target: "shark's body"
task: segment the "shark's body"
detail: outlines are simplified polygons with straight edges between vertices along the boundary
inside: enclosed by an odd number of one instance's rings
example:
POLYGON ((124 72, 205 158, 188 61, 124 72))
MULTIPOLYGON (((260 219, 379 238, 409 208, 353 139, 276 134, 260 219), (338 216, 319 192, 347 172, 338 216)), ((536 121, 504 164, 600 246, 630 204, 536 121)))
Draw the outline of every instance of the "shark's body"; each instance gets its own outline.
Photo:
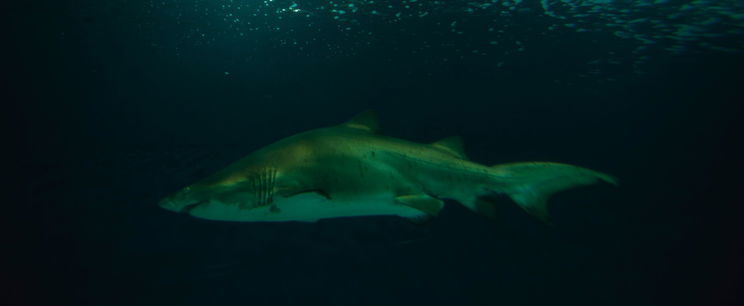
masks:
POLYGON ((186 212, 197 217, 216 220, 243 221, 313 221, 326 218, 373 215, 395 215, 415 220, 425 219, 438 214, 443 205, 443 199, 452 199, 481 214, 493 216, 494 207, 483 196, 505 193, 529 213, 543 220, 548 221, 546 200, 554 192, 576 186, 602 181, 615 183, 614 178, 598 172, 566 164, 534 162, 506 164, 490 167, 469 161, 463 152, 459 138, 449 138, 430 144, 422 144, 379 135, 376 117, 371 113, 363 113, 345 124, 308 131, 286 138, 253 153, 211 176, 163 200, 160 205, 167 209, 186 212))

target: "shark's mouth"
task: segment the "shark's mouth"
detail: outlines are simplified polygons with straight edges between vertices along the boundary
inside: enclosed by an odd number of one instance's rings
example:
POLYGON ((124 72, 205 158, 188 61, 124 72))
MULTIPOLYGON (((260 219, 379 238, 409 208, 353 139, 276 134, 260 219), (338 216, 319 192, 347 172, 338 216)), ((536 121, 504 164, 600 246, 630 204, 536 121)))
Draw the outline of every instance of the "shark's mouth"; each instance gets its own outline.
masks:
POLYGON ((193 209, 202 204, 206 202, 207 201, 201 201, 195 203, 186 205, 181 211, 183 213, 190 214, 193 209))

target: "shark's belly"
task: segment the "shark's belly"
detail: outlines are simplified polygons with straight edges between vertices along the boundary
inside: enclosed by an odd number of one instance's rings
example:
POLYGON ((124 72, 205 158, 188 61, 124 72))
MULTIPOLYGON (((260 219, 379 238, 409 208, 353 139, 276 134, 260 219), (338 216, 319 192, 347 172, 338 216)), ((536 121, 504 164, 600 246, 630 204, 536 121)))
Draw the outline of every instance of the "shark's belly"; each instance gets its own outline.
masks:
POLYGON ((288 198, 276 197, 271 206, 248 209, 242 209, 235 205, 227 205, 216 202, 201 205, 191 210, 190 214, 196 217, 214 220, 252 222, 271 222, 294 221, 313 222, 320 219, 344 217, 386 215, 394 215, 409 218, 423 217, 424 213, 416 209, 396 203, 393 197, 387 195, 365 196, 353 198, 329 199, 314 193, 305 193, 288 198))

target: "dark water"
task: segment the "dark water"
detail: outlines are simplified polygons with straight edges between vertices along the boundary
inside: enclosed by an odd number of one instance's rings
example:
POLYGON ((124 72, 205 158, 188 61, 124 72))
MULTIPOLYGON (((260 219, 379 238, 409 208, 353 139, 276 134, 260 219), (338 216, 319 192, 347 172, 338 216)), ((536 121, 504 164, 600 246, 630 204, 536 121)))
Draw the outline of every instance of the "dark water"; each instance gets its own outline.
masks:
POLYGON ((7 131, 19 141, 20 155, 5 164, 23 180, 13 196, 7 234, 3 305, 729 305, 740 299, 742 270, 740 149, 737 120, 741 120, 744 6, 738 1, 536 1, 360 1, 259 1, 237 0, 89 1, 21 2, 5 9, 6 33, 7 131), (345 218, 309 223, 234 223, 205 221, 174 214, 156 207, 158 199, 271 142, 303 130, 340 123, 366 108, 378 111, 385 134, 423 143, 456 134, 464 137, 469 157, 484 164, 536 160, 572 163, 612 174, 620 178, 621 187, 593 186, 560 193, 550 200, 555 226, 546 227, 507 202, 497 221, 485 219, 450 201, 440 217, 420 226, 395 217, 345 218))

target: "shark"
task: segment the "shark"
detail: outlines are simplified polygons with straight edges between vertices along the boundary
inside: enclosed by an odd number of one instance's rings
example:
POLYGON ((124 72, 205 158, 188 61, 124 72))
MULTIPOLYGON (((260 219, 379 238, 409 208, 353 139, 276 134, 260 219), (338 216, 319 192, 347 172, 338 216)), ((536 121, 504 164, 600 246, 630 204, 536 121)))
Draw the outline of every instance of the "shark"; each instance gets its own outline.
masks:
POLYGON ((517 162, 488 166, 471 161, 465 154, 462 138, 456 136, 429 143, 418 143, 381 135, 376 112, 366 111, 341 124, 298 133, 261 148, 211 175, 165 197, 158 205, 164 209, 210 220, 249 222, 315 221, 330 218, 389 215, 398 216, 417 222, 428 220, 442 212, 446 199, 459 203, 476 213, 488 217, 497 217, 496 199, 506 196, 529 214, 547 223, 551 223, 547 202, 551 195, 567 189, 601 182, 617 185, 616 177, 578 166, 553 162, 517 162))

